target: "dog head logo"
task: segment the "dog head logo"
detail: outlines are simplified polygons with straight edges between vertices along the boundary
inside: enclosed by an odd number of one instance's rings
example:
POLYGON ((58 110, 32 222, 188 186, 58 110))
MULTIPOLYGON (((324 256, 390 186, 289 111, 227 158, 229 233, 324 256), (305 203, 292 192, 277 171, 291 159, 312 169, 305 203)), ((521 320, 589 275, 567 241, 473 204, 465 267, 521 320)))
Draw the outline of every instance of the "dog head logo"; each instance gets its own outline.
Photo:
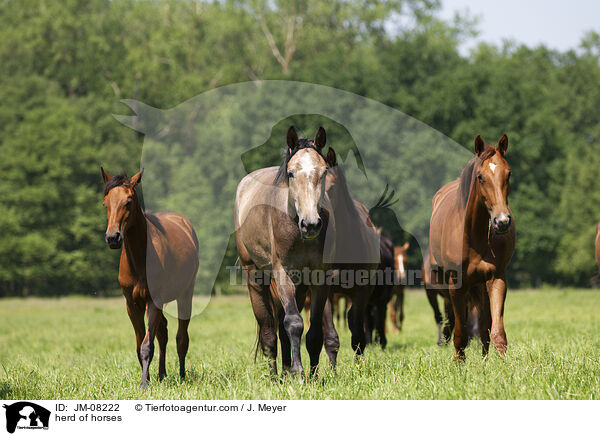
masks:
POLYGON ((4 405, 6 416, 6 428, 9 433, 14 433, 17 428, 22 429, 48 429, 50 415, 50 411, 41 406, 31 402, 17 402, 10 405, 4 405))

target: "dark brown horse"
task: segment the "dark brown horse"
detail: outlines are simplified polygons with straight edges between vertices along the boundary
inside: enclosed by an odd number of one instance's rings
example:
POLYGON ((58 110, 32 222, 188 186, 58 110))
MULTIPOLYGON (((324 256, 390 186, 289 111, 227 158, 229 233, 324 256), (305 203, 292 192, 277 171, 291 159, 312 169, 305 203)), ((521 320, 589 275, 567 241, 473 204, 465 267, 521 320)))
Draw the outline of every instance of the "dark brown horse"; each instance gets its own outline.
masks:
POLYGON ((347 277, 352 277, 353 283, 340 283, 331 287, 333 295, 338 294, 345 296, 351 300, 351 306, 348 312, 348 324, 352 337, 352 347, 357 356, 362 354, 368 342, 367 334, 367 306, 371 298, 374 288, 374 284, 368 276, 366 280, 358 280, 361 274, 378 270, 381 260, 380 237, 370 217, 368 208, 362 203, 352 197, 342 167, 338 165, 335 151, 330 147, 327 154, 327 161, 329 168, 326 178, 326 191, 331 204, 333 218, 335 257, 332 261, 332 271, 347 277))
POLYGON ((179 325, 176 338, 181 378, 185 378, 185 359, 189 344, 188 327, 191 314, 191 305, 195 279, 198 267, 198 240, 190 222, 182 216, 172 212, 156 213, 143 212, 135 187, 141 182, 142 171, 130 178, 123 175, 112 177, 101 168, 104 185, 104 204, 107 210, 108 223, 105 238, 107 244, 113 249, 121 249, 118 280, 126 300, 127 311, 134 328, 136 336, 138 359, 142 368, 141 388, 146 387, 149 380, 149 366, 153 358, 155 335, 159 344, 159 380, 166 376, 167 321, 162 312, 163 305, 171 301, 177 301, 179 325), (148 317, 148 325, 146 330, 144 319, 145 312, 148 317))
POLYGON ((391 239, 381 234, 381 228, 376 230, 380 236, 380 252, 381 260, 377 270, 379 276, 369 299, 365 327, 365 332, 368 344, 374 340, 380 344, 383 350, 387 344, 386 330, 385 326, 387 315, 387 306, 391 301, 392 297, 396 291, 395 281, 398 277, 394 277, 395 273, 394 245, 391 239), (373 331, 377 335, 373 339, 373 331))
POLYGON ((479 310, 480 332, 484 355, 488 352, 490 339, 501 355, 505 354, 507 342, 503 321, 506 292, 506 269, 513 254, 515 243, 515 224, 508 204, 510 168, 504 157, 508 146, 508 138, 504 134, 495 147, 486 145, 478 134, 474 142, 476 156, 470 160, 458 179, 442 187, 433 198, 430 226, 429 257, 429 268, 433 276, 442 271, 442 280, 433 280, 437 286, 447 284, 455 318, 454 335, 455 359, 464 360, 464 351, 469 339, 467 324, 467 295, 469 291, 479 310))
POLYGON ((310 356, 311 374, 317 371, 320 352, 325 342, 331 365, 335 366, 339 341, 332 323, 324 332, 331 332, 331 337, 324 335, 322 322, 330 287, 322 284, 312 285, 304 280, 303 273, 298 278, 297 273, 329 270, 329 265, 324 264, 325 231, 320 231, 328 226, 329 215, 326 209, 325 175, 327 171, 327 164, 321 152, 326 140, 325 130, 320 127, 313 141, 298 136, 294 128, 290 127, 287 134, 288 149, 281 167, 264 168, 253 172, 244 178, 238 185, 234 209, 237 249, 241 263, 247 273, 247 282, 252 306, 259 328, 259 344, 270 363, 272 374, 277 373, 277 328, 281 344, 283 369, 297 374, 303 371, 300 353, 300 342, 304 327, 299 311, 305 300, 308 287, 311 291, 310 327, 306 337, 306 345, 310 356))

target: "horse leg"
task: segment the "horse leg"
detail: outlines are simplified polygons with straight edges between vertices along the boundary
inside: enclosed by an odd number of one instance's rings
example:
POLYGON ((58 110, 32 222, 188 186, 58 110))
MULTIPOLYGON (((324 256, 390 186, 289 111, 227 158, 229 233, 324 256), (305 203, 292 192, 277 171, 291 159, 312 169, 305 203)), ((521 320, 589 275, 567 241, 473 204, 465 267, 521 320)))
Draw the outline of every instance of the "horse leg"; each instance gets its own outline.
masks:
POLYGON ((137 304, 131 299, 127 299, 126 302, 127 312, 134 329, 136 337, 136 352, 140 366, 142 366, 142 362, 140 354, 140 350, 145 334, 145 326, 144 317, 145 307, 141 306, 137 304))
POLYGON ((295 295, 296 291, 296 287, 294 283, 283 269, 282 267, 276 270, 275 278, 280 300, 284 311, 283 321, 285 330, 289 338, 290 342, 292 361, 291 373, 300 374, 303 370, 301 359, 300 344, 301 338, 304 328, 304 324, 299 312, 298 306, 295 295))
POLYGON ((443 339, 442 335, 443 321, 442 315, 439 309, 437 298, 438 294, 436 290, 432 289, 426 289, 426 295, 429 303, 433 310, 434 314, 434 318, 437 326, 438 332, 438 345, 442 345, 447 342, 443 339))
MULTIPOLYGON (((336 319, 338 325, 340 325, 341 318, 340 313, 340 298, 339 294, 332 294, 328 299, 329 304, 331 308, 332 315, 335 315, 336 319)), ((344 316, 345 318, 345 313, 344 316)))
POLYGON ((162 322, 162 316, 163 318, 162 310, 157 307, 152 301, 147 302, 148 324, 146 334, 140 349, 140 355, 142 363, 142 380, 140 386, 142 389, 147 387, 149 379, 149 367, 154 355, 154 340, 157 332, 162 322))
POLYGON ((450 342, 452 338, 452 333, 455 328, 455 316, 453 306, 449 294, 443 296, 445 314, 446 318, 442 332, 444 341, 443 344, 446 344, 450 342))
POLYGON ((480 291, 479 293, 480 286, 475 286, 477 287, 472 288, 469 295, 471 297, 468 301, 468 314, 469 336, 470 340, 475 337, 480 336, 479 315, 478 307, 479 305, 479 299, 480 291))
POLYGON ((395 291, 392 296, 392 298, 389 303, 390 318, 394 332, 399 332, 399 328, 397 320, 396 307, 396 303, 397 297, 395 291))
POLYGON ((181 380, 185 379, 185 361, 189 345, 189 339, 188 328, 191 316, 193 290, 193 286, 186 294, 185 296, 177 300, 178 314, 178 328, 176 336, 176 342, 179 361, 179 374, 181 380))
MULTIPOLYGON (((285 312, 282 306, 278 312, 279 338, 281 344, 282 364, 282 371, 291 372, 292 363, 291 350, 291 345, 289 337, 285 329, 284 322, 285 312)), ((307 317, 310 323, 310 304, 305 304, 310 301, 310 297, 306 295, 305 287, 299 284, 296 287, 296 300, 299 310, 304 307, 306 311, 307 317)))
POLYGON ((396 292, 395 305, 395 310, 396 314, 400 314, 396 318, 398 323, 397 327, 399 331, 402 330, 402 327, 404 319, 404 311, 403 309, 404 305, 405 289, 403 285, 398 287, 396 292))
POLYGON ((167 320, 162 313, 162 318, 160 319, 156 334, 157 341, 159 345, 159 368, 158 373, 160 382, 166 377, 166 349, 168 338, 167 324, 167 320))
POLYGON ((455 349, 454 358, 457 361, 465 361, 465 353, 464 351, 468 343, 469 335, 467 325, 467 312, 466 297, 464 293, 464 288, 455 288, 451 283, 450 294, 450 298, 454 312, 455 323, 454 330, 454 345, 455 349))
MULTIPOLYGON (((330 297, 326 299, 323 315, 323 326, 324 344, 327 355, 328 355, 331 367, 335 369, 337 361, 337 356, 340 345, 339 338, 333 322, 332 298, 330 297)), ((338 312, 338 319, 339 317, 339 310, 338 312)))
POLYGON ((490 306, 490 300, 486 290, 482 288, 478 289, 480 296, 478 301, 479 321, 479 333, 482 344, 482 354, 484 357, 488 354, 490 342, 490 330, 492 321, 491 317, 490 306))
POLYGON ((385 330, 385 326, 387 314, 387 301, 383 301, 378 303, 375 309, 375 327, 379 340, 382 349, 385 349, 387 342, 386 334, 385 330))
POLYGON ((372 305, 367 303, 364 319, 363 325, 365 338, 365 345, 370 345, 373 341, 373 336, 374 316, 375 318, 374 312, 374 308, 372 305))
POLYGON ((503 321, 504 306, 506 295, 506 283, 504 275, 492 279, 486 282, 487 291, 489 298, 490 304, 491 320, 492 318, 490 336, 492 342, 501 355, 504 357, 507 345, 507 340, 504 328, 503 321))
POLYGON ((323 346, 324 334, 323 315, 329 292, 328 287, 316 287, 311 290, 311 312, 310 326, 306 336, 306 346, 310 359, 310 372, 311 376, 317 375, 320 353, 323 346))
MULTIPOLYGON (((254 273, 258 271, 255 266, 248 266, 248 272, 247 281, 252 308, 259 327, 259 344, 265 356, 269 361, 272 376, 277 374, 277 366, 276 362, 277 352, 277 337, 274 319, 270 297, 269 282, 265 285, 257 282, 257 274, 254 273)), ((262 276, 263 282, 266 277, 262 276)))
POLYGON ((289 372, 291 371, 292 362, 291 353, 291 346, 289 338, 285 329, 284 322, 285 313, 283 307, 279 309, 278 314, 279 334, 279 338, 281 345, 282 367, 282 371, 289 372))
POLYGON ((367 311, 367 304, 370 292, 369 292, 364 288, 357 288, 352 297, 352 306, 349 312, 349 317, 348 318, 351 329, 352 337, 351 341, 353 350, 354 350, 356 356, 361 356, 364 352, 366 344, 366 340, 364 326, 364 322, 365 316, 368 316, 367 311))

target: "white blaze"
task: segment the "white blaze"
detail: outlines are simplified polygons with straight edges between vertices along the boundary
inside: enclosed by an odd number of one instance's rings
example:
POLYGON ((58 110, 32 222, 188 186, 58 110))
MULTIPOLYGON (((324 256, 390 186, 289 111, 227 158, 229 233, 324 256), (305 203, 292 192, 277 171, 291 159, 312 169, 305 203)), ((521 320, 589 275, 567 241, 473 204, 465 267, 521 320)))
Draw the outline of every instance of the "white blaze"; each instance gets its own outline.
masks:
POLYGON ((493 174, 495 171, 495 169, 497 165, 493 163, 490 162, 489 165, 489 167, 493 174))
POLYGON ((403 258, 403 256, 404 255, 400 254, 397 256, 398 268, 399 276, 403 278, 406 274, 403 258))

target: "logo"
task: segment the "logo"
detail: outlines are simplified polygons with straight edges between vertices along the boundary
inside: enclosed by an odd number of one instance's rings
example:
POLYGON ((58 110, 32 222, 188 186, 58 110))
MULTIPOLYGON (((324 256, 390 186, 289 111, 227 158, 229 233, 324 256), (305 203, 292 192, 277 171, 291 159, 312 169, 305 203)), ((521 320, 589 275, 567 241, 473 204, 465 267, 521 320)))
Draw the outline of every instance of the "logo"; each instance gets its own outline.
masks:
POLYGON ((14 433, 16 429, 48 429, 50 415, 50 411, 43 407, 31 402, 21 401, 23 402, 17 402, 10 405, 2 405, 6 410, 6 428, 9 433, 14 433))

